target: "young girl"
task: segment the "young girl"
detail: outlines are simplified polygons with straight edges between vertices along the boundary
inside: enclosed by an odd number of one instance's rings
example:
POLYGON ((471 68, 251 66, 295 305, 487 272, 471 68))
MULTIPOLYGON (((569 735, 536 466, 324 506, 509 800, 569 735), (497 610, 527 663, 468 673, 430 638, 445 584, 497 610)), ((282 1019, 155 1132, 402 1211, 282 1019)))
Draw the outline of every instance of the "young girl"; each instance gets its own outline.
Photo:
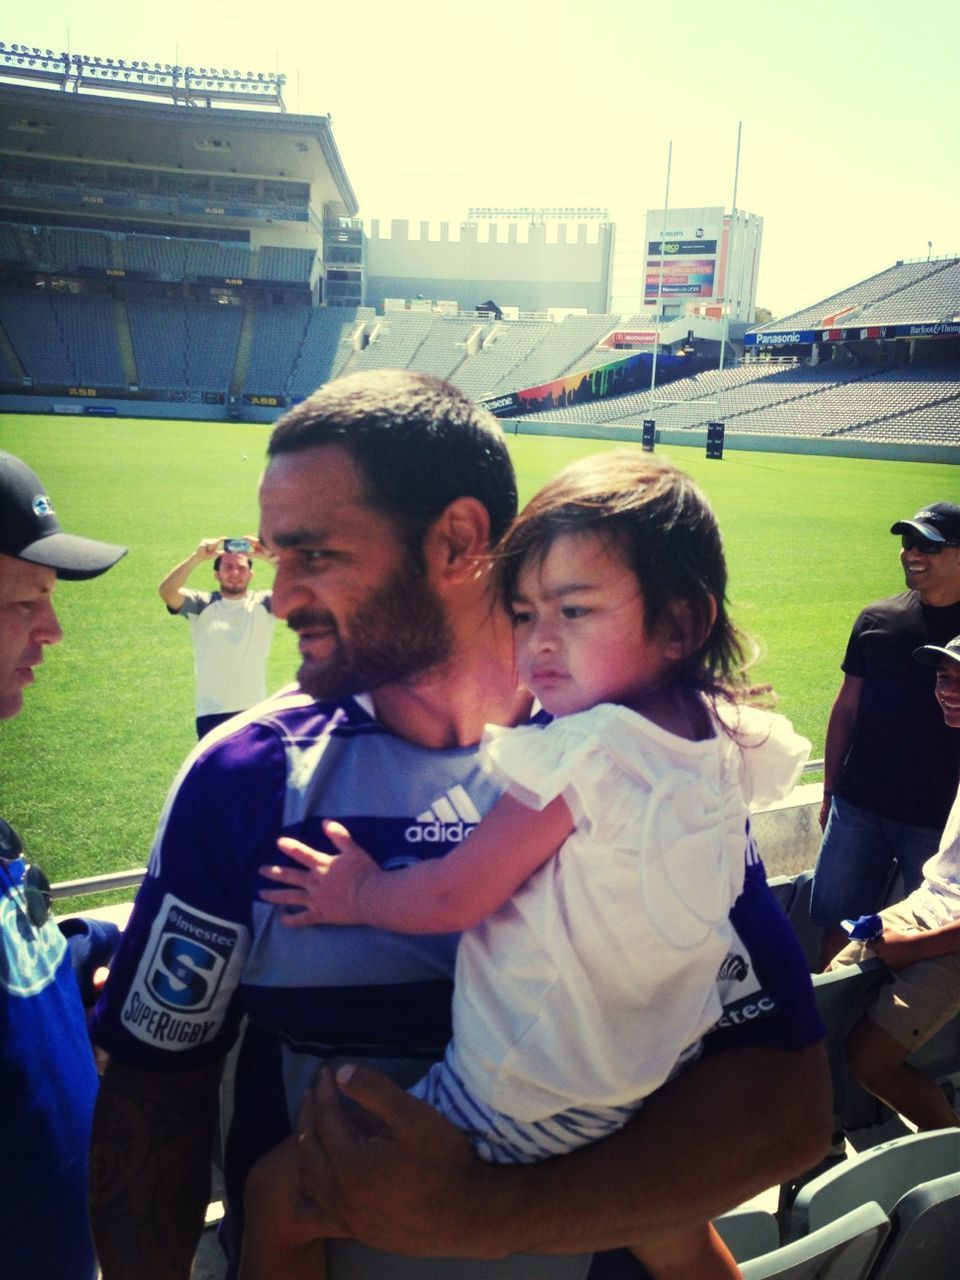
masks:
MULTIPOLYGON (((260 896, 289 909, 289 925, 358 923, 408 933, 464 931, 457 957, 453 1011, 454 1035, 445 1056, 413 1090, 468 1133, 479 1156, 493 1162, 535 1161, 570 1150, 621 1127, 644 1099, 699 1053, 700 1040, 722 1014, 716 982, 733 937, 727 916, 743 885, 749 804, 770 801, 791 789, 810 748, 783 718, 736 703, 732 691, 742 659, 741 641, 725 613, 726 571, 719 530, 703 496, 685 474, 633 451, 614 451, 575 463, 546 486, 518 517, 498 555, 503 597, 514 618, 519 676, 553 722, 513 729, 487 728, 486 761, 506 793, 460 846, 445 856, 385 874, 334 821, 324 827, 338 854, 330 857, 286 837, 278 845, 299 867, 262 867, 263 875, 283 886, 260 896)), ((739 1272, 708 1222, 639 1253, 658 1280, 734 1278, 739 1272)), ((243 1279, 322 1275, 322 1242, 286 1249, 270 1238, 269 1212, 249 1202, 243 1279)))

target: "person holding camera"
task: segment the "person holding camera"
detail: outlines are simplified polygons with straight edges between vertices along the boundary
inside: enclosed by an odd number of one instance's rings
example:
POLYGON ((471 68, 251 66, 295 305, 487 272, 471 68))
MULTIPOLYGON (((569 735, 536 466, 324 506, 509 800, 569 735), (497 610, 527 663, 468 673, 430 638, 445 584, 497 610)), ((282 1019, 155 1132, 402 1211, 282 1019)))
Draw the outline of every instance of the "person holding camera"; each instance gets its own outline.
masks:
POLYGON ((271 606, 272 591, 251 591, 254 558, 269 559, 257 537, 251 535, 235 538, 216 537, 202 539, 194 552, 170 571, 157 588, 170 613, 187 619, 191 625, 196 685, 196 731, 199 739, 228 718, 255 705, 266 697, 266 665, 275 624, 271 606), (213 559, 213 573, 219 588, 211 592, 186 588, 188 577, 199 564, 213 559))

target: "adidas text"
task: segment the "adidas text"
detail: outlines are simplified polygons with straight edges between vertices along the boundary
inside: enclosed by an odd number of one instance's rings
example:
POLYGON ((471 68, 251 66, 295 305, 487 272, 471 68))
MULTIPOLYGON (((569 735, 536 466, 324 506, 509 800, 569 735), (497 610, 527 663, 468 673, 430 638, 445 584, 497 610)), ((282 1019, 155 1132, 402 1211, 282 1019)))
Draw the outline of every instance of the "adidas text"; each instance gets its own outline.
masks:
POLYGON ((434 822, 411 824, 404 832, 406 841, 410 843, 461 843, 474 828, 476 824, 470 824, 459 821, 452 823, 442 823, 434 822))

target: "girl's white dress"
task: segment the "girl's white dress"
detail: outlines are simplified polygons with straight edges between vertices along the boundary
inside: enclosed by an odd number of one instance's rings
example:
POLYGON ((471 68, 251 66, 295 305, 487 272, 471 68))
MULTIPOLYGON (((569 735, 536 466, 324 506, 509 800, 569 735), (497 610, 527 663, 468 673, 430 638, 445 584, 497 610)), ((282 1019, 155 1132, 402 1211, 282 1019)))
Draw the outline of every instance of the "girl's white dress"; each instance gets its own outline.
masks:
POLYGON ((582 1144, 619 1125, 690 1057, 722 1013, 716 980, 734 936, 727 917, 743 885, 749 830, 748 807, 783 797, 795 783, 811 747, 782 716, 736 705, 710 711, 715 736, 697 742, 677 737, 623 706, 603 704, 540 727, 488 728, 484 740, 486 764, 511 795, 538 810, 562 793, 577 826, 559 850, 494 914, 462 935, 455 974, 454 1036, 443 1061, 414 1089, 473 1135, 480 1155, 495 1160, 533 1160, 582 1144))

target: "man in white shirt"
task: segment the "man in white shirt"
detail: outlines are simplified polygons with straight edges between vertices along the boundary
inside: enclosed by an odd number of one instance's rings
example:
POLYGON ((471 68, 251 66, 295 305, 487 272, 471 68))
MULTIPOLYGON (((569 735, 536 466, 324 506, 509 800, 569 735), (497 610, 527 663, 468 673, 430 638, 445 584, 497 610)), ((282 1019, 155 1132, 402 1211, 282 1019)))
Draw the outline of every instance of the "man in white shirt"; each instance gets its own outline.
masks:
MULTIPOLYGON (((959 789, 936 854, 923 866, 924 881, 910 896, 882 911, 883 937, 866 944, 851 943, 838 955, 831 967, 854 963, 873 953, 891 969, 891 983, 880 988, 867 1014, 853 1029, 846 1048, 851 1069, 862 1085, 923 1130, 960 1125, 960 1118, 936 1083, 905 1060, 960 1011, 960 793, 959 789)), ((917 662, 936 667, 936 697, 947 725, 960 730, 960 639, 958 635, 944 646, 926 645, 913 652, 917 662)))
POLYGON ((241 538, 209 538, 201 540, 195 551, 166 575, 158 590, 170 613, 186 618, 190 622, 194 649, 196 688, 196 727, 198 739, 236 713, 247 709, 266 698, 266 666, 275 623, 271 607, 272 591, 251 591, 252 558, 268 559, 258 539, 251 535, 241 538), (218 589, 212 592, 189 589, 185 585, 193 569, 211 558, 218 589))

